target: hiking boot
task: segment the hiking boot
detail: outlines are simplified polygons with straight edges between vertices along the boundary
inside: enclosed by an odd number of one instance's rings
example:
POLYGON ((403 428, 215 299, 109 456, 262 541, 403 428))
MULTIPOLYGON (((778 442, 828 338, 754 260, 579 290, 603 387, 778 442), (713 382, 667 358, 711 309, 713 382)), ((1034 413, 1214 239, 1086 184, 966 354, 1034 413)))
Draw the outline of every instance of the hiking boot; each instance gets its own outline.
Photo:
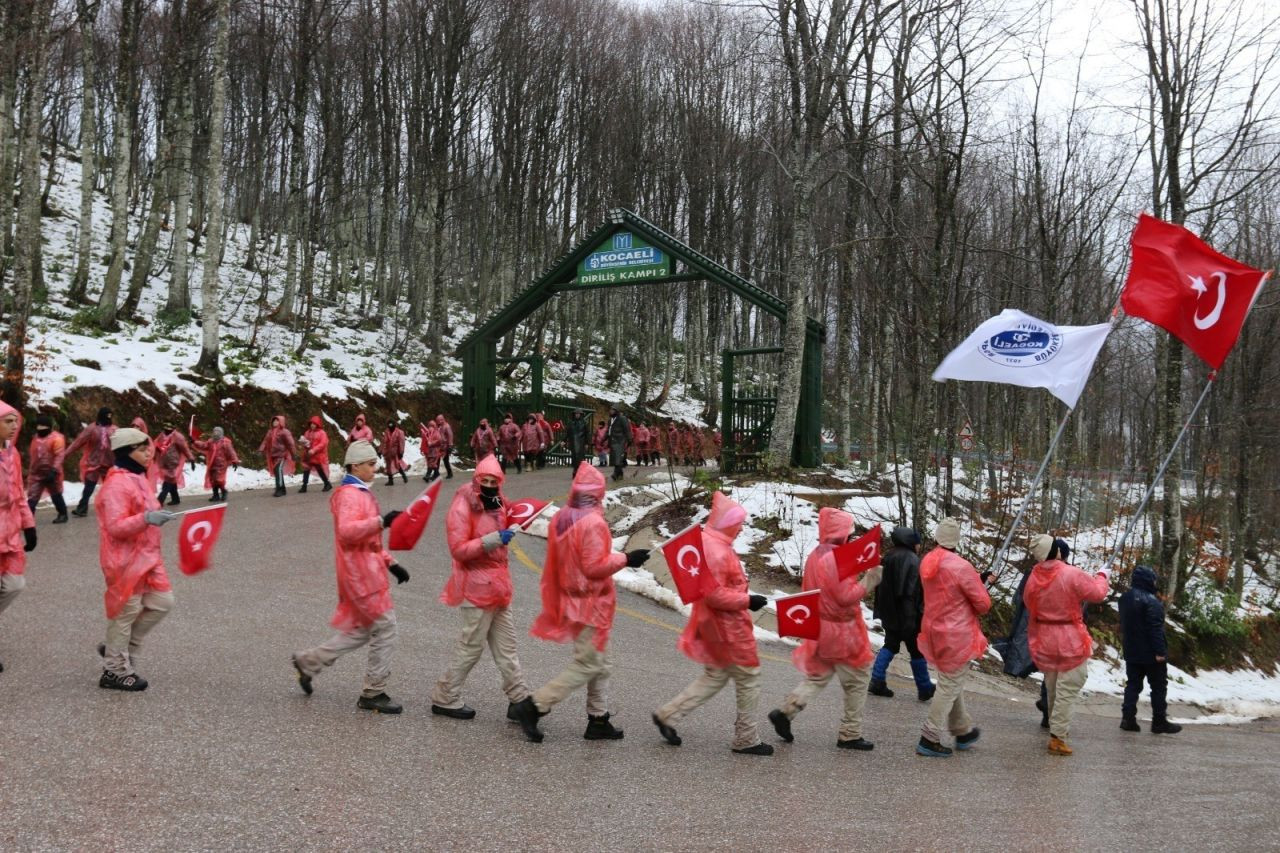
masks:
POLYGON ((518 703, 511 702, 508 706, 506 714, 506 719, 511 722, 519 723, 520 721, 519 713, 516 709, 518 703))
POLYGON ((1162 718, 1153 720, 1150 731, 1154 734, 1176 734, 1182 730, 1182 725, 1170 723, 1166 718, 1162 718))
POLYGON ((932 699, 936 691, 936 685, 931 684, 926 688, 918 688, 918 700, 922 702, 927 702, 932 699))
POLYGON ((957 735, 955 739, 956 741, 956 750, 965 751, 971 748, 980 739, 980 728, 974 727, 971 731, 963 735, 957 735))
POLYGON ((330 481, 325 481, 321 492, 326 492, 331 491, 333 487, 330 481))
POLYGON ((402 478, 402 482, 407 485, 407 476, 406 472, 402 471, 401 470, 400 474, 402 478))
POLYGON ((123 676, 119 676, 104 669, 99 682, 99 688, 119 690, 129 692, 143 691, 147 688, 148 682, 136 673, 123 676))
POLYGON ((82 509, 77 507, 77 508, 71 511, 71 515, 80 518, 84 518, 87 514, 87 509, 82 509))
POLYGON ((888 687, 884 680, 876 679, 871 679, 868 689, 869 694, 890 698, 894 696, 894 691, 888 687))
POLYGON ((402 706, 394 701, 385 693, 380 693, 372 697, 361 696, 358 700, 357 707, 363 710, 371 710, 383 714, 396 715, 402 713, 402 706))
POLYGON ((849 749, 861 751, 869 751, 874 748, 874 744, 861 737, 854 739, 837 741, 837 747, 843 749, 849 749))
POLYGON ((916 747, 916 753, 923 756, 934 757, 948 757, 952 755, 952 749, 947 747, 936 741, 929 740, 922 735, 916 747))
POLYGON ((1121 730, 1133 732, 1141 731, 1141 728, 1136 718, 1136 715, 1127 715, 1123 716, 1119 726, 1121 730))
POLYGON ((393 476, 389 476, 386 485, 390 486, 394 485, 394 480, 393 476))
POLYGON ((791 722, 784 713, 779 709, 774 709, 768 715, 768 719, 772 724, 778 736, 785 742, 790 743, 795 741, 791 729, 791 722))
POLYGON ((675 728, 664 722, 655 714, 652 715, 652 720, 667 743, 673 746, 680 746, 682 741, 675 728))
POLYGON ((763 756, 769 756, 774 754, 774 748, 770 745, 761 742, 753 746, 744 748, 735 748, 731 751, 737 754, 763 756))
POLYGON ((607 713, 601 716, 588 715, 588 724, 583 737, 588 740, 618 740, 623 738, 624 734, 623 730, 614 727, 610 721, 610 714, 607 713))
POLYGON ((299 488, 298 493, 301 494, 307 493, 308 489, 308 485, 304 484, 299 488))
POLYGON ((299 685, 304 693, 309 696, 313 693, 312 676, 307 674, 298 663, 297 654, 291 656, 292 663, 296 671, 299 685))
POLYGON ((276 487, 273 493, 272 497, 277 497, 284 496, 288 491, 283 487, 276 487))
POLYGON ((1055 736, 1051 736, 1048 745, 1047 750, 1050 754, 1062 756, 1069 756, 1073 754, 1072 748, 1063 740, 1055 736))
POLYGON ((52 522, 54 524, 62 524, 68 522, 68 516, 65 511, 58 514, 52 522))
POLYGON ((516 705, 515 709, 518 716, 522 731, 531 742, 538 743, 542 742, 544 736, 538 727, 538 719, 541 715, 533 701, 532 697, 527 697, 516 705))
POLYGON ((432 703, 431 710, 433 714, 463 720, 468 720, 473 719, 476 715, 476 711, 465 704, 459 708, 450 708, 433 704, 432 703))
POLYGON ((217 490, 215 490, 212 495, 208 498, 208 502, 217 502, 219 499, 217 490))
POLYGON ((180 498, 176 495, 172 495, 168 505, 178 505, 181 503, 180 498))

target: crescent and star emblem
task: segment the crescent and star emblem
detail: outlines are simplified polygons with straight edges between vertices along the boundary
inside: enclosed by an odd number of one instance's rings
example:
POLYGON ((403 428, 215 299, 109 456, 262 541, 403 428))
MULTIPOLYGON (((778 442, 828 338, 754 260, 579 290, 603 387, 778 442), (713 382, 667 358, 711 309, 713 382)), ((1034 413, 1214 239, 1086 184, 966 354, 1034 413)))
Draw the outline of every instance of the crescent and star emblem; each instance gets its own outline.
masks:
POLYGON ((510 512, 509 515, 519 519, 522 519, 531 514, 533 510, 531 503, 523 502, 514 506, 510 512))
MULTIPOLYGON (((1210 277, 1217 280, 1217 294, 1216 303, 1208 315, 1202 318, 1197 311, 1193 316, 1194 325, 1200 330, 1205 330, 1215 325, 1221 317, 1226 298, 1226 274, 1222 272, 1213 272, 1210 277)), ((1209 290, 1201 276, 1188 276, 1191 281, 1191 289, 1197 293, 1197 306, 1200 298, 1209 290)))
POLYGON ((676 557, 676 561, 677 567, 685 571, 692 576, 697 576, 700 569, 700 555, 698 549, 692 545, 685 545, 678 550, 676 557), (685 564, 685 556, 690 553, 693 554, 695 558, 691 566, 685 564))
POLYGON ((865 547, 859 559, 862 562, 866 562, 874 560, 877 548, 877 544, 873 542, 869 542, 865 547))
POLYGON ((786 610, 785 614, 788 619, 794 622, 798 625, 802 624, 812 615, 810 608, 803 604, 796 604, 786 610), (803 615, 796 615, 802 612, 803 615))
POLYGON ((208 538, 212 534, 213 528, 212 524, 207 521, 200 521, 193 524, 187 531, 186 537, 192 551, 197 552, 201 551, 203 546, 203 541, 208 538), (196 536, 198 530, 202 535, 196 536))

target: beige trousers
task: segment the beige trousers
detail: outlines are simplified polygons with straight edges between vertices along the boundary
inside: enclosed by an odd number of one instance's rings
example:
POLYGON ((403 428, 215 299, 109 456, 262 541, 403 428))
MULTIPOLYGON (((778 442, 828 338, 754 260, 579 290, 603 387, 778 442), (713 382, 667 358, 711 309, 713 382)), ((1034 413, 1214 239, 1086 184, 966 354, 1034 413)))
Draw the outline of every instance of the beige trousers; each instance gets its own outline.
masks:
POLYGON ((940 743, 943 731, 949 731, 953 735, 969 734, 973 727, 972 721, 965 708, 963 697, 963 688, 969 677, 970 669, 967 665, 957 672, 949 674, 938 672, 936 676, 936 691, 930 703, 927 720, 922 728, 922 735, 929 740, 940 743))
POLYGON ((502 687, 510 702, 520 702, 530 694, 517 655, 515 628, 508 608, 485 610, 464 601, 459 609, 462 617, 463 627, 450 667, 437 683, 432 693, 432 704, 447 708, 462 708, 461 691, 468 675, 481 656, 487 644, 502 679, 502 687))
POLYGON ((1072 712, 1076 702, 1087 679, 1088 662, 1086 661, 1075 668, 1064 672, 1044 672, 1051 734, 1063 740, 1069 738, 1072 712))
POLYGON ((732 747, 736 749, 748 748, 760 743, 755 717, 758 706, 761 668, 735 665, 724 668, 706 666, 703 673, 674 698, 655 712, 657 717, 664 723, 673 724, 712 698, 732 679, 735 683, 736 703, 737 709, 732 747))
POLYGON ((838 735, 838 740, 855 740, 862 737, 862 718, 870 680, 871 664, 856 668, 838 663, 833 670, 818 676, 810 676, 794 688, 784 701, 781 709, 788 719, 793 719, 819 693, 829 684, 833 677, 838 677, 844 692, 844 710, 838 735))
POLYGON ((0 574, 0 614, 8 607, 25 588, 25 576, 16 574, 0 574))
POLYGON ((607 692, 608 681, 612 671, 612 664, 606 652, 597 650, 593 641, 596 631, 595 627, 586 627, 579 634, 574 643, 574 658, 572 663, 556 677, 533 693, 532 698, 539 712, 546 713, 577 689, 585 685, 587 689, 587 713, 591 716, 601 716, 608 713, 607 692))
POLYGON ((134 674, 133 664, 140 650, 143 638, 169 613, 175 601, 172 591, 140 593, 128 599, 117 617, 108 623, 103 667, 117 676, 125 676, 134 674))
POLYGON ((361 695, 368 699, 385 693, 390 674, 390 661, 398 631, 394 609, 383 614, 368 627, 356 629, 350 633, 338 632, 321 645, 295 655, 297 664, 308 676, 314 676, 323 669, 332 665, 338 658, 367 644, 369 648, 366 672, 361 695))

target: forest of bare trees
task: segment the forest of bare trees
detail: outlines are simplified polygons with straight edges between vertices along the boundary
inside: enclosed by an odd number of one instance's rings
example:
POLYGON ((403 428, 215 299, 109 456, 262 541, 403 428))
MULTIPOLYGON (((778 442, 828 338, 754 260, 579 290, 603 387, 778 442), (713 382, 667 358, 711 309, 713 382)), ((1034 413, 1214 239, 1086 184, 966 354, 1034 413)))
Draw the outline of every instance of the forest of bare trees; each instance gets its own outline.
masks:
MULTIPOLYGON (((1115 42, 1115 72, 1104 84, 1087 74, 1086 44, 1060 43, 1054 20, 1095 7, 974 0, 762 0, 736 3, 615 0, 8 0, 0 9, 0 185, 13 188, 13 204, 0 204, 8 343, 4 396, 21 396, 27 318, 43 298, 41 218, 67 216, 89 234, 93 191, 110 200, 110 265, 103 281, 89 277, 89 240, 79 240, 70 300, 90 306, 102 329, 133 322, 147 278, 167 271, 169 321, 203 324, 202 373, 218 373, 218 270, 229 223, 249 225, 253 247, 284 247, 284 292, 260 295, 272 321, 300 331, 300 352, 320 330, 319 308, 350 297, 372 324, 393 316, 439 353, 457 321, 493 311, 618 205, 631 208, 790 304, 786 328, 705 283, 603 291, 557 300, 503 342, 501 356, 536 351, 577 364, 599 352, 618 370, 641 375, 639 406, 663 399, 678 378, 706 399, 705 422, 717 422, 719 352, 726 347, 784 346, 772 458, 790 447, 806 312, 827 324, 824 421, 842 450, 855 447, 876 466, 912 461, 911 495, 921 495, 931 459, 955 452, 960 423, 973 421, 983 453, 1004 463, 1039 459, 1062 412, 1047 394, 1001 386, 931 382, 932 368, 976 323, 1010 306, 1058 323, 1099 323, 1111 315, 1126 268, 1128 232, 1140 210, 1192 227, 1222 251, 1260 268, 1274 267, 1280 238, 1277 35, 1266 4, 1252 0, 1103 0, 1088 33, 1115 42), (49 209, 54 154, 78 160, 87 179, 79 211, 49 209), (156 251, 161 228, 182 234, 166 257, 156 251)), ((1175 592, 1187 580, 1186 539, 1210 527, 1220 532, 1236 586, 1280 519, 1279 298, 1265 290, 1179 462, 1165 480, 1157 551, 1175 592)), ((1146 324, 1128 321, 1112 337, 1069 428, 1044 493, 1066 472, 1108 470, 1150 477, 1208 374, 1178 343, 1146 324)))

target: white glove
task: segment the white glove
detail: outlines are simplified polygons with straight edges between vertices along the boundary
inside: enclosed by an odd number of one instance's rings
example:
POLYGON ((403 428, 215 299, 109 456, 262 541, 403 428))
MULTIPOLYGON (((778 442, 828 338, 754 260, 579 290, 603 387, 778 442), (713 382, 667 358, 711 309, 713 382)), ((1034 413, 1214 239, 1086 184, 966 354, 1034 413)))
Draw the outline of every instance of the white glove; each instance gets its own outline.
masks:
POLYGON ((496 530, 484 535, 481 539, 482 545, 486 553, 490 553, 499 547, 503 544, 501 533, 504 532, 496 530))
POLYGON ((159 527, 163 525, 177 517, 175 513, 162 510, 154 510, 145 512, 145 520, 147 524, 159 527))

